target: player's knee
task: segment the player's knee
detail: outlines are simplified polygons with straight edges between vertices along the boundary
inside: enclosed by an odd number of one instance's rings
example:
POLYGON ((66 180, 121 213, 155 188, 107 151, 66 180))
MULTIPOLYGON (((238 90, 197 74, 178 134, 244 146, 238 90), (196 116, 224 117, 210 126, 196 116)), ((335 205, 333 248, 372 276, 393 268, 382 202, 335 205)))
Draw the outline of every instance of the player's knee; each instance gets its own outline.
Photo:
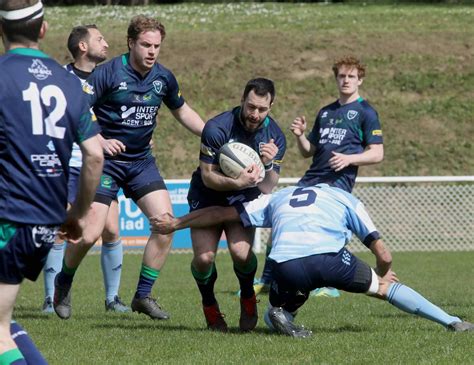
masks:
POLYGON ((120 238, 118 226, 106 226, 104 229, 103 233, 102 231, 102 241, 105 242, 117 242, 120 238))
POLYGON ((207 252, 196 256, 193 261, 194 266, 197 268, 205 268, 209 267, 214 263, 215 259, 215 253, 213 252, 207 252))

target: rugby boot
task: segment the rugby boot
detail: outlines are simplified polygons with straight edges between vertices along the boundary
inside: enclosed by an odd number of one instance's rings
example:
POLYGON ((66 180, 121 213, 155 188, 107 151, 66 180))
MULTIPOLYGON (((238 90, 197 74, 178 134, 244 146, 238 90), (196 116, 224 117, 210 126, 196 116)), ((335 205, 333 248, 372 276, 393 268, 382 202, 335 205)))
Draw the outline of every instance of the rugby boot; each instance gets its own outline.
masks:
POLYGON ((207 328, 214 331, 227 332, 228 328, 227 324, 224 319, 225 315, 221 313, 219 307, 217 303, 213 305, 209 306, 203 306, 203 310, 207 324, 207 328))
POLYGON ((242 331, 250 331, 254 329, 257 323, 258 319, 257 302, 255 294, 250 298, 240 298, 240 303, 241 311, 240 315, 239 326, 242 331))
POLYGON ((122 302, 119 296, 115 296, 113 301, 109 302, 106 299, 105 304, 105 309, 106 311, 110 311, 120 313, 130 312, 131 309, 122 302))
POLYGON ((462 321, 460 322, 454 322, 450 324, 446 327, 449 331, 458 332, 467 332, 474 331, 474 324, 471 323, 466 321, 462 321))
POLYGON ((170 315, 162 309, 155 299, 148 295, 147 297, 141 298, 134 297, 132 301, 131 306, 132 311, 145 314, 149 316, 150 318, 158 320, 166 320, 170 318, 170 315))
POLYGON ((58 316, 62 319, 68 319, 72 316, 71 295, 71 284, 67 284, 61 285, 58 282, 58 274, 55 278, 55 289, 54 293, 53 306, 54 310, 58 316))
POLYGON ((311 336, 313 332, 306 330, 303 326, 299 326, 293 323, 290 319, 291 317, 287 311, 280 307, 272 307, 268 312, 268 316, 273 327, 276 331, 282 334, 293 337, 298 338, 306 338, 311 336))
POLYGON ((43 304, 42 308, 42 312, 47 314, 51 314, 54 313, 53 303, 51 297, 46 297, 43 304))

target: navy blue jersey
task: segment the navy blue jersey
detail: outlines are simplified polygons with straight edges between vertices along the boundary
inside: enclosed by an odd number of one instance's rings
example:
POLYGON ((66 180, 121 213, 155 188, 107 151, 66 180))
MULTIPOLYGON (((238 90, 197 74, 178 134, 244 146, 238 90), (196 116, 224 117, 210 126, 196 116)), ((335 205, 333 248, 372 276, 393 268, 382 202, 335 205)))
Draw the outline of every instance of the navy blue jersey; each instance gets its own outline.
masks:
POLYGON ((176 78, 169 70, 159 64, 155 64, 144 78, 129 65, 129 55, 126 54, 115 58, 104 64, 97 67, 85 83, 84 90, 89 96, 89 101, 96 115, 102 130, 101 135, 106 139, 117 139, 126 145, 126 151, 116 156, 104 156, 107 158, 127 161, 146 157, 151 155, 150 142, 156 123, 156 117, 162 102, 171 110, 179 109, 184 103, 176 78))
POLYGON ((73 142, 81 143, 99 132, 98 123, 92 123, 92 116, 85 96, 81 90, 81 83, 77 77, 67 72, 61 65, 38 50, 21 48, 11 50, 0 58, 0 218, 17 223, 55 225, 63 222, 66 215, 68 167, 73 142))
MULTIPOLYGON (((286 150, 286 140, 285 136, 276 122, 269 116, 265 119, 260 128, 252 132, 245 130, 240 120, 241 107, 237 107, 232 110, 225 112, 211 119, 206 123, 201 136, 201 147, 199 160, 209 164, 219 165, 219 161, 218 150, 225 144, 229 142, 238 142, 246 144, 258 152, 260 151, 260 145, 268 143, 272 138, 279 149, 273 161, 273 168, 278 174, 280 171, 280 165, 286 150)), ((202 180, 200 167, 193 174, 191 185, 193 192, 201 195, 199 198, 195 196, 191 198, 198 200, 203 199, 207 196, 228 196, 235 195, 235 191, 216 191, 205 186, 202 180)), ((238 191, 243 194, 247 191, 258 190, 258 187, 238 191)))
POLYGON ((360 98, 350 104, 342 105, 337 101, 321 109, 318 114, 313 128, 308 137, 311 143, 316 149, 311 166, 299 182, 298 186, 311 186, 320 183, 325 183, 342 189, 350 193, 354 185, 358 170, 357 166, 350 165, 337 173, 329 166, 329 159, 333 156, 332 151, 347 154, 361 154, 369 144, 383 144, 382 132, 377 113, 364 99, 360 98))

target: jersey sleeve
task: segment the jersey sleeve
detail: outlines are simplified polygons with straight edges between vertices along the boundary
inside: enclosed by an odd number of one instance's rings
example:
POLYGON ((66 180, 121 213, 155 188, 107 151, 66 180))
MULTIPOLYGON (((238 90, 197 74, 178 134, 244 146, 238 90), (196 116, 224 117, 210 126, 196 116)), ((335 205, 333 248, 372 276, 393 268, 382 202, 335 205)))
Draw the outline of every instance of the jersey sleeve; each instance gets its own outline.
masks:
POLYGON ((370 108, 365 108, 364 113, 364 117, 362 121, 363 143, 364 147, 371 144, 382 144, 383 142, 382 131, 380 122, 377 113, 374 109, 370 108))
POLYGON ((317 115, 312 129, 307 137, 310 143, 315 146, 318 146, 320 137, 320 126, 319 128, 320 122, 320 117, 321 111, 319 111, 319 112, 317 115))
POLYGON ((79 120, 77 126, 76 130, 75 143, 80 144, 84 141, 100 133, 100 128, 96 120, 95 114, 93 113, 88 104, 86 96, 82 95, 81 100, 81 111, 79 120))
POLYGON ((235 204, 235 206, 239 213, 242 223, 246 227, 257 227, 270 228, 272 223, 270 205, 272 194, 262 194, 259 198, 245 203, 239 202, 235 204))
POLYGON ((380 235, 372 221, 362 202, 358 201, 352 206, 348 206, 347 213, 347 221, 348 227, 359 239, 365 246, 369 247, 371 243, 375 240, 380 238, 380 235))
POLYGON ((223 145, 227 142, 225 133, 222 129, 217 127, 215 121, 214 123, 212 119, 206 123, 203 129, 201 137, 200 160, 205 163, 219 165, 218 152, 223 145))
POLYGON ((280 173, 281 168, 281 164, 283 160, 285 152, 286 152, 286 138, 282 131, 278 128, 278 133, 272 138, 274 138, 274 142, 278 148, 278 151, 273 161, 273 169, 278 173, 280 173))
POLYGON ((163 99, 163 101, 170 110, 174 110, 178 109, 183 106, 185 101, 181 94, 177 80, 173 73, 169 72, 167 76, 168 85, 168 89, 166 95, 163 99))

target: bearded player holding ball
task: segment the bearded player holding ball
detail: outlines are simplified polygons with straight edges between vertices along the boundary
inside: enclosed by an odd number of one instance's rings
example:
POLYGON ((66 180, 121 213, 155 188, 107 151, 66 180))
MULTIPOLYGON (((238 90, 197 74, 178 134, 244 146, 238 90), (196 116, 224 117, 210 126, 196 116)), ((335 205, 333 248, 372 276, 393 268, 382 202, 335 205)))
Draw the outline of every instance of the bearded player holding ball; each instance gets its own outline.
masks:
MULTIPOLYGON (((269 114, 275 97, 275 90, 273 81, 263 78, 256 78, 248 82, 244 90, 240 105, 211 119, 206 123, 201 137, 200 164, 192 177, 188 198, 190 212, 210 206, 230 206, 239 201, 243 202, 252 200, 262 193, 270 193, 279 181, 280 164, 286 149, 286 138, 276 122, 269 114), (239 142, 247 145, 259 153, 265 169, 265 178, 261 179, 259 169, 254 165, 244 168, 236 179, 224 175, 219 167, 219 151, 227 142, 239 142)), ((245 228, 239 223, 226 223, 204 228, 191 229, 191 234, 194 256, 191 266, 192 273, 201 294, 204 313, 208 329, 226 332, 228 328, 214 294, 214 287, 217 277, 215 258, 221 234, 225 232, 230 253, 233 261, 235 273, 239 281, 241 292, 241 310, 239 326, 242 331, 249 331, 255 328, 258 318, 255 294, 253 287, 253 283, 257 267, 257 259, 252 250, 255 229, 245 228)))

